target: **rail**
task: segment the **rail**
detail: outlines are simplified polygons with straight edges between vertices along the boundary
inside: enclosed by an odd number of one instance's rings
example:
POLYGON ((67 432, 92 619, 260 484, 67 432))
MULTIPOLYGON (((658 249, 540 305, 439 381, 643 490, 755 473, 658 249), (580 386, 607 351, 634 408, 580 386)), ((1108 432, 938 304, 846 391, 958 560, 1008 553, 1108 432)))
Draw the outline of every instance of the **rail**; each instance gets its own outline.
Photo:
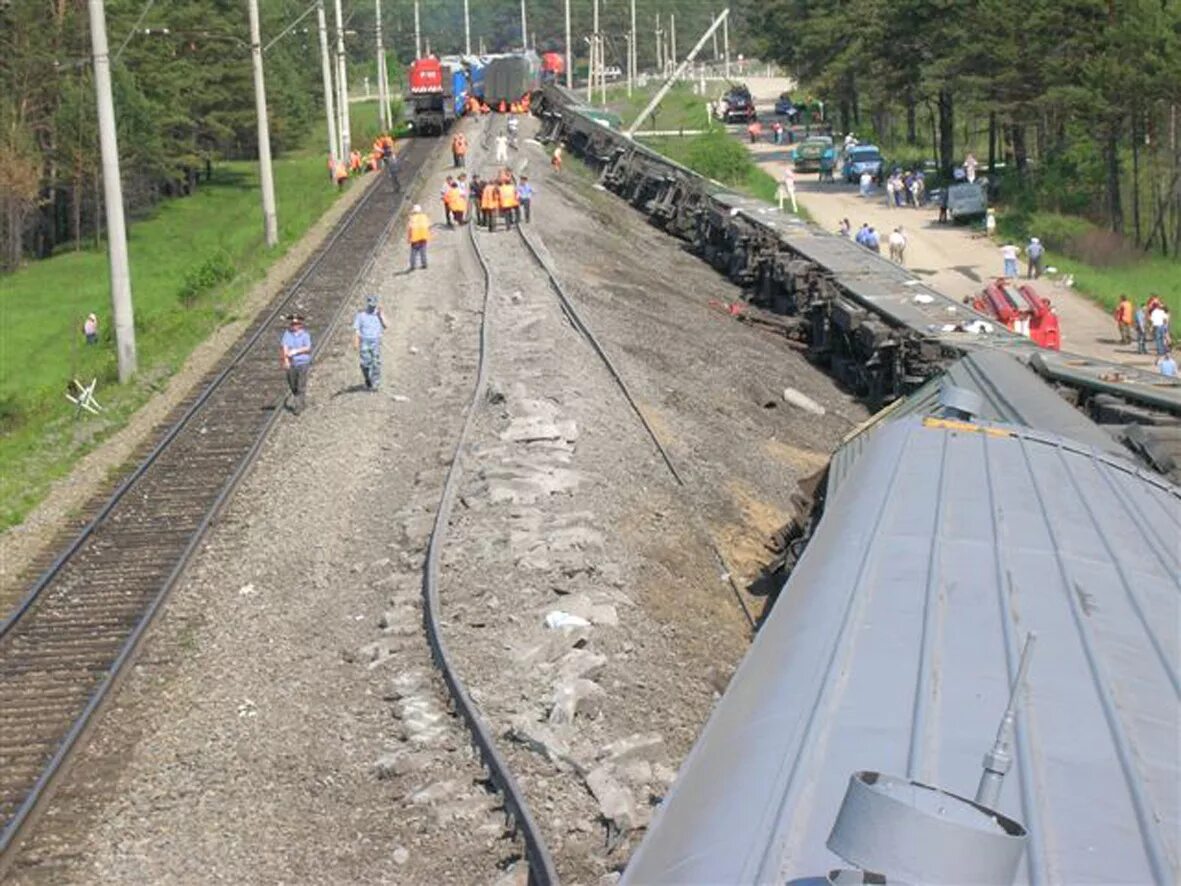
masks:
MULTIPOLYGON (((384 206, 371 206, 379 194, 392 198, 393 205, 383 230, 366 249, 365 258, 342 291, 327 297, 331 316, 313 352, 317 355, 333 333, 348 302, 348 295, 373 264, 378 247, 385 241, 410 188, 395 180, 392 186, 384 176, 368 186, 365 194, 350 208, 321 247, 270 310, 255 321, 257 329, 248 335, 225 367, 217 373, 133 472, 118 486, 92 520, 86 524, 0 624, 0 672, 15 692, 21 692, 16 682, 36 667, 46 672, 67 672, 70 667, 102 673, 97 683, 85 687, 85 704, 62 735, 43 720, 33 746, 54 746, 54 750, 12 812, 6 816, 0 836, 0 873, 11 860, 8 853, 49 792, 77 743, 135 655, 141 639, 211 524, 256 458, 264 441, 282 412, 283 397, 272 397, 269 414, 236 460, 180 548, 165 549, 166 566, 172 564, 164 580, 148 592, 113 658, 96 643, 91 662, 79 665, 76 651, 69 665, 53 664, 37 657, 46 634, 44 627, 30 629, 26 651, 16 648, 21 629, 39 604, 51 597, 57 579, 85 548, 98 529, 117 517, 117 508, 194 424, 212 397, 240 375, 248 356, 258 360, 258 343, 272 328, 274 321, 303 293, 312 275, 331 266, 335 248, 356 226, 366 210, 384 211, 384 206)), ((117 631, 126 614, 113 616, 99 601, 90 616, 105 631, 117 631)), ((169 517, 155 519, 138 515, 147 536, 164 535, 169 517)), ((416 180, 431 146, 409 148, 415 155, 411 162, 416 180)), ((78 692, 77 682, 71 687, 66 676, 65 686, 78 692)), ((69 597, 71 588, 58 595, 69 597)), ((63 684, 51 684, 59 692, 63 684)), ((215 476, 204 489, 218 481, 215 476)))
POLYGON ((477 377, 459 436, 448 468, 440 501, 427 545, 423 575, 424 625, 434 658, 461 715, 466 722, 492 780, 501 791, 507 813, 521 832, 525 843, 530 880, 536 886, 548 886, 559 882, 552 858, 539 829, 530 812, 524 796, 507 763, 497 749, 493 738, 467 688, 457 675, 440 628, 441 617, 438 581, 441 551, 445 541, 460 474, 459 466, 479 404, 485 395, 490 337, 489 311, 491 306, 492 277, 488 264, 475 235, 475 223, 468 223, 469 237, 481 267, 484 284, 477 377))

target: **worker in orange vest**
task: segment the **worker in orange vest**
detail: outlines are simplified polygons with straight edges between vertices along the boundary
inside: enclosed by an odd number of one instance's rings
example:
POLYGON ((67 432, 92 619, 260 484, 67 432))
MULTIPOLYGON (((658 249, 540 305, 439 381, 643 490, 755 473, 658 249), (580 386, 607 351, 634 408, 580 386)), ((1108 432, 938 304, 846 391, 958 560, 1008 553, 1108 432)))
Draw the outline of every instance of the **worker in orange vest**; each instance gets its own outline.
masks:
POLYGON ((560 144, 555 147, 551 160, 551 165, 556 173, 560 173, 562 165, 562 160, 563 146, 560 144))
POLYGON ((337 160, 335 166, 335 178, 338 189, 342 189, 345 182, 348 178, 348 168, 343 160, 337 160))
POLYGON ((464 168, 466 160, 466 155, 468 148, 466 137, 463 132, 454 134, 451 144, 451 149, 453 156, 453 166, 456 168, 464 168))
POLYGON ((448 228, 453 227, 453 222, 461 226, 465 223, 467 200, 457 182, 452 181, 444 196, 444 203, 446 210, 446 223, 448 228))
POLYGON ((349 172, 360 172, 362 168, 362 159, 359 150, 354 149, 350 151, 349 164, 349 172))
POLYGON ((480 198, 480 208, 484 218, 487 223, 489 232, 495 232, 496 220, 499 210, 499 189, 496 183, 491 181, 484 184, 480 198))
POLYGON ((504 100, 500 100, 498 107, 498 112, 503 114, 506 110, 506 104, 504 100))
POLYGON ((414 204, 408 220, 407 235, 410 248, 410 271, 414 271, 416 264, 416 259, 420 261, 422 269, 427 269, 427 247, 430 237, 430 221, 419 204, 414 204))
POLYGON ((498 187, 501 212, 506 221, 506 227, 511 228, 518 220, 519 203, 516 190, 516 183, 512 180, 511 176, 507 174, 501 177, 501 181, 498 187))

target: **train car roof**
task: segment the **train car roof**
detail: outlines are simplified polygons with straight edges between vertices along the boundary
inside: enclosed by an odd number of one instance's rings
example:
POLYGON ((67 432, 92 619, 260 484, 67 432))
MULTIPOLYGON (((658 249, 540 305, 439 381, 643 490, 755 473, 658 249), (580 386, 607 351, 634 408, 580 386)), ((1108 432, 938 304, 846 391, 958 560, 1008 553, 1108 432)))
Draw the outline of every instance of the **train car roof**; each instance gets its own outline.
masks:
POLYGON ((825 846, 852 772, 867 769, 903 776, 971 797, 979 780, 983 755, 993 743, 1027 632, 1039 635, 1025 688, 1019 698, 1014 760, 995 806, 1023 824, 1031 834, 1017 877, 1024 882, 1176 882, 1181 822, 1178 601, 1181 596, 1181 490, 1126 461, 1058 436, 1021 428, 908 416, 881 426, 832 495, 813 537, 624 874, 627 883, 748 883, 823 882, 828 871, 849 866, 825 846))

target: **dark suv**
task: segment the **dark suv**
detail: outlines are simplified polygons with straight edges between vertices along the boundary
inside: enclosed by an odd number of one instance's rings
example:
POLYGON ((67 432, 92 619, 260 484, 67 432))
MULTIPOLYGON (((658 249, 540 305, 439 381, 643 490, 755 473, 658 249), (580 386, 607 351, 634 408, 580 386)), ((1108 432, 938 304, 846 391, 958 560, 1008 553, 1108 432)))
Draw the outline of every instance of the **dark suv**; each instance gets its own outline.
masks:
POLYGON ((748 88, 744 86, 736 86, 729 90, 724 97, 725 107, 724 122, 749 122, 755 120, 757 116, 754 101, 748 88))

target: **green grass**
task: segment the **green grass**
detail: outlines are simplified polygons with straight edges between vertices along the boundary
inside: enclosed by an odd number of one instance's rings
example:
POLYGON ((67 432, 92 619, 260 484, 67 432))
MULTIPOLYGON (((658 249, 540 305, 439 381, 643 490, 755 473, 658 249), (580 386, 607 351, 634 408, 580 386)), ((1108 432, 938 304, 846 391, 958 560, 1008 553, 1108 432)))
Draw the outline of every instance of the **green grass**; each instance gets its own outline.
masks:
MULTIPOLYGON (((706 112, 706 103, 712 97, 693 94, 692 84, 681 82, 672 89, 654 112, 645 122, 640 131, 649 130, 678 130, 682 129, 699 130, 715 126, 722 129, 706 112)), ((608 89, 607 107, 622 116, 625 128, 632 123, 654 95, 657 87, 634 90, 631 97, 626 96, 626 87, 615 86, 608 89)))
MULTIPOLYGON (((194 348, 220 325, 236 318, 246 292, 309 228, 338 197, 326 174, 323 132, 317 132, 306 148, 275 159, 274 170, 280 245, 272 251, 264 247, 256 163, 228 162, 215 166, 213 182, 203 183, 193 196, 161 203, 150 217, 129 227, 128 245, 136 320, 139 373, 129 385, 117 385, 106 249, 61 254, 0 278, 0 465, 0 530, 18 523, 43 496, 52 481, 68 472, 80 457, 120 427, 181 365, 194 348), (72 378, 98 380, 97 397, 107 410, 101 415, 76 417, 63 392, 72 378), (91 310, 100 316, 100 344, 87 346, 80 333, 83 320, 91 310)), ((352 105, 354 141, 367 146, 377 132, 375 103, 352 105)))
POLYGON ((1025 244, 1030 236, 1038 236, 1048 250, 1042 267, 1055 267, 1059 273, 1073 275, 1075 290, 1109 309, 1114 309, 1122 294, 1126 294, 1137 304, 1143 303, 1149 295, 1155 293, 1163 299, 1175 317, 1181 309, 1181 262, 1155 255, 1114 256, 1108 264, 1082 260, 1081 256, 1087 254, 1088 243, 1103 242, 1101 235, 1097 241, 1087 239, 1089 235, 1101 234, 1100 229, 1080 217, 1044 212, 1025 213, 998 213, 998 231, 1004 236, 1025 244))

